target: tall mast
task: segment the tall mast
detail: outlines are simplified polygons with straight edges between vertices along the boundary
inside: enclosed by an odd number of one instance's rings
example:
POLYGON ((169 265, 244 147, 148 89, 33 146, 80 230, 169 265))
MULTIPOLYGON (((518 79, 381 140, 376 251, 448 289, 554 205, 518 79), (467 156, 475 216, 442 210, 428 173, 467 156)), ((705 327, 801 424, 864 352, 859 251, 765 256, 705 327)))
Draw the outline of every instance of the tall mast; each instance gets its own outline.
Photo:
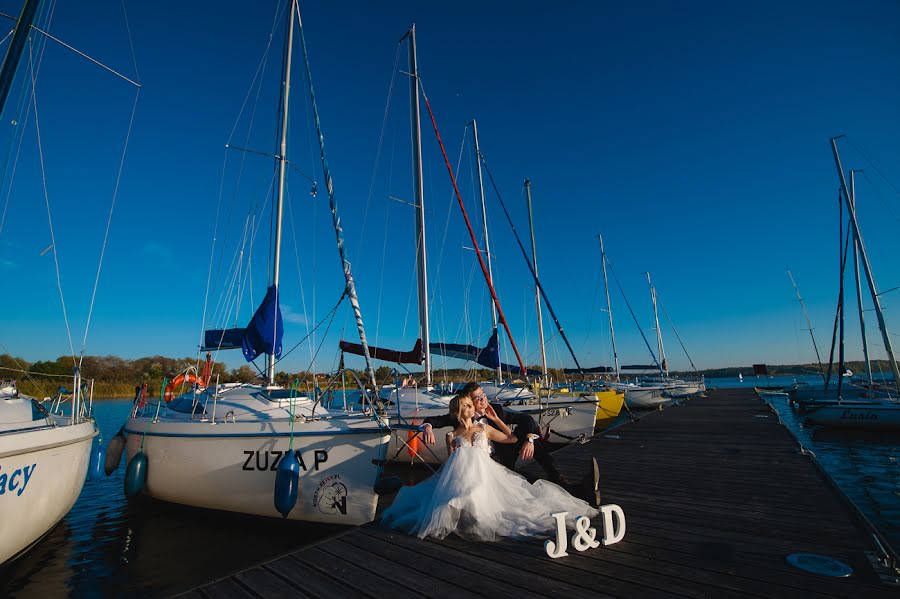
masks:
POLYGON ((787 273, 791 281, 793 286, 808 326, 808 330, 810 333, 813 346, 816 354, 820 372, 823 378, 823 382, 827 385, 827 377, 824 370, 811 323, 811 321, 806 310, 804 302, 790 270, 788 270, 787 273))
MULTIPOLYGON (((490 250, 489 237, 487 225, 485 200, 482 173, 481 156, 478 137, 476 120, 474 118, 471 123, 473 132, 474 142, 474 148, 476 160, 482 215, 483 230, 485 249, 484 249, 487 259, 487 266, 489 278, 493 283, 492 268, 492 259, 490 250)), ((491 301, 491 309, 493 330, 497 329, 498 323, 497 314, 495 305, 491 301)), ((501 384, 503 379, 502 372, 502 367, 498 364, 496 372, 496 382, 501 384)))
POLYGON ((832 137, 830 141, 843 193, 847 204, 856 244, 863 266, 870 292, 872 297, 878 323, 897 389, 900 394, 900 372, 894 354, 889 332, 887 331, 879 296, 865 246, 861 236, 854 206, 847 185, 845 176, 836 144, 836 140, 843 136, 832 137))
POLYGON ((2 113, 20 61, 22 53, 30 33, 35 16, 41 0, 26 0, 16 24, 12 39, 5 55, 0 73, 0 113, 2 113))
POLYGON ((663 375, 668 376, 668 366, 666 361, 658 316, 657 301, 656 291, 651 281, 650 273, 646 272, 654 313, 659 355, 660 361, 658 365, 660 369, 660 374, 663 375))
MULTIPOLYGON (((873 377, 869 354, 866 334, 861 286, 859 263, 859 259, 858 238, 854 234, 853 245, 854 269, 855 282, 861 335, 866 371, 870 389, 873 389, 873 377)), ((855 210, 856 206, 855 189, 855 173, 858 171, 850 170, 850 182, 851 204, 855 210)))
POLYGON ((540 290, 537 284, 538 276, 535 239, 533 222, 530 180, 525 178, 524 185, 527 197, 527 203, 532 250, 532 260, 533 270, 536 282, 535 287, 535 297, 537 316, 537 323, 539 331, 540 346, 543 374, 543 382, 545 386, 549 386, 549 380, 547 366, 544 335, 542 321, 541 298, 540 290))
POLYGON ((609 321, 609 326, 616 376, 616 381, 620 382, 620 375, 619 364, 616 347, 615 340, 613 323, 609 290, 607 274, 605 253, 602 235, 597 235, 600 243, 602 267, 607 306, 607 310, 609 321))
MULTIPOLYGON (((287 164, 286 152, 287 148, 287 138, 292 50, 296 4, 293 0, 289 0, 291 5, 288 14, 288 23, 285 40, 284 73, 284 80, 282 86, 282 101, 280 151, 278 158, 278 182, 277 197, 275 209, 275 235, 273 257, 273 278, 272 283, 276 288, 276 298, 277 298, 280 273, 282 225, 285 177, 287 164)), ((266 376, 269 385, 274 385, 276 356, 273 351, 268 357, 266 376)))
POLYGON ((419 90, 416 48, 415 23, 408 32, 409 42, 409 63, 410 83, 413 175, 416 211, 417 261, 417 284, 419 311, 419 336, 423 342, 424 356, 425 386, 430 387, 432 383, 432 372, 430 346, 426 250, 424 195, 422 165, 419 90))

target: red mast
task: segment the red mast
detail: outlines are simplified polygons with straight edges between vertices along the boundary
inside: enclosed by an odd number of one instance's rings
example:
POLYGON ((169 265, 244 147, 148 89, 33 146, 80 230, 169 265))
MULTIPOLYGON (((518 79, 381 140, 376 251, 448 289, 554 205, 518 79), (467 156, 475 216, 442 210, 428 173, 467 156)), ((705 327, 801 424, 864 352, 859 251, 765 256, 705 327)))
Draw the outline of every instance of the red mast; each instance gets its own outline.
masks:
POLYGON ((475 234, 469 219, 461 197, 451 165, 440 136, 436 121, 423 87, 421 87, 423 96, 448 172, 472 242, 485 279, 497 310, 499 320, 504 326, 523 375, 527 374, 527 369, 517 349, 506 319, 501 307, 485 263, 481 255, 481 251, 478 245, 475 234))

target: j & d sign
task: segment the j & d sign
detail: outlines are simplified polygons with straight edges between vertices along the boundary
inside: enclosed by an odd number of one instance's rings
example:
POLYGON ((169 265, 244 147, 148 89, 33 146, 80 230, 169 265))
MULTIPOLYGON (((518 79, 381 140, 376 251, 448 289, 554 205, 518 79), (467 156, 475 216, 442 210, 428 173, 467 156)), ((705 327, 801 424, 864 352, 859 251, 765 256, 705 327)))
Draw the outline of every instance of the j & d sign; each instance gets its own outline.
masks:
MULTIPOLYGON (((610 504, 600 507, 603 525, 603 533, 602 542, 604 546, 619 542, 624 538, 626 527, 624 512, 618 505, 610 504)), ((567 512, 551 514, 556 524, 556 541, 549 540, 545 541, 545 551, 550 558, 560 558, 568 555, 567 550, 569 540, 567 536, 566 523, 567 512)), ((596 539, 597 533, 596 529, 590 526, 590 519, 583 515, 575 521, 575 531, 572 536, 571 543, 573 548, 578 551, 584 551, 590 548, 597 548, 601 544, 596 539)))

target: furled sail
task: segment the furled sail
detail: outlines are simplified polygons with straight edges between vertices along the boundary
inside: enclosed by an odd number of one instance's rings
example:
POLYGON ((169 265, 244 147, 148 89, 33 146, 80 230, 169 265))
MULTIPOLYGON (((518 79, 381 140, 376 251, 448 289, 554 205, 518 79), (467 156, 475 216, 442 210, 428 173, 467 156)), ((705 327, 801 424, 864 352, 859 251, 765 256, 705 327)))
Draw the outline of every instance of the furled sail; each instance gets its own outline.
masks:
MULTIPOLYGON (((367 346, 370 358, 391 362, 405 364, 417 364, 421 365, 424 361, 423 344, 421 339, 418 338, 412 350, 406 352, 371 346, 367 346)), ((341 340, 339 346, 342 351, 356 355, 365 355, 363 345, 349 342, 341 340)))
POLYGON ((584 368, 567 368, 563 370, 567 374, 599 374, 612 373, 616 371, 612 368, 607 366, 596 366, 598 367, 584 368))
POLYGON ((242 347, 245 358, 248 362, 253 360, 261 354, 265 353, 280 358, 282 350, 283 322, 278 299, 277 285, 272 285, 268 289, 262 302, 247 327, 242 340, 242 347))
POLYGON ((433 353, 447 357, 472 361, 482 366, 493 369, 501 368, 506 372, 517 375, 523 374, 521 367, 500 363, 498 330, 495 328, 485 347, 481 348, 472 345, 462 344, 431 343, 430 348, 433 353))

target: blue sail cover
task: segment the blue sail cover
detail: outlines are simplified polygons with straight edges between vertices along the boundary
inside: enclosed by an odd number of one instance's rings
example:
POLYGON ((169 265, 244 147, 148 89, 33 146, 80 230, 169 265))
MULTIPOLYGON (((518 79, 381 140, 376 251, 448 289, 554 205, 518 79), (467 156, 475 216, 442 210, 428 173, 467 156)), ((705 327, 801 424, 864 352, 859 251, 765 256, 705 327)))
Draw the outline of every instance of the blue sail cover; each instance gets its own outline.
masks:
POLYGON ((493 369, 501 368, 505 371, 515 375, 523 374, 520 367, 502 363, 500 361, 498 330, 494 330, 484 349, 472 345, 458 344, 430 343, 431 352, 448 357, 472 361, 482 366, 493 369))
POLYGON ((204 342, 201 351, 213 351, 233 349, 241 349, 243 345, 243 340, 246 330, 243 328, 234 328, 230 329, 206 330, 204 334, 204 342))
POLYGON ((243 337, 242 348, 245 359, 249 362, 253 360, 261 354, 274 354, 276 358, 280 358, 282 352, 283 322, 278 299, 277 285, 272 285, 268 289, 262 302, 247 327, 243 337))

